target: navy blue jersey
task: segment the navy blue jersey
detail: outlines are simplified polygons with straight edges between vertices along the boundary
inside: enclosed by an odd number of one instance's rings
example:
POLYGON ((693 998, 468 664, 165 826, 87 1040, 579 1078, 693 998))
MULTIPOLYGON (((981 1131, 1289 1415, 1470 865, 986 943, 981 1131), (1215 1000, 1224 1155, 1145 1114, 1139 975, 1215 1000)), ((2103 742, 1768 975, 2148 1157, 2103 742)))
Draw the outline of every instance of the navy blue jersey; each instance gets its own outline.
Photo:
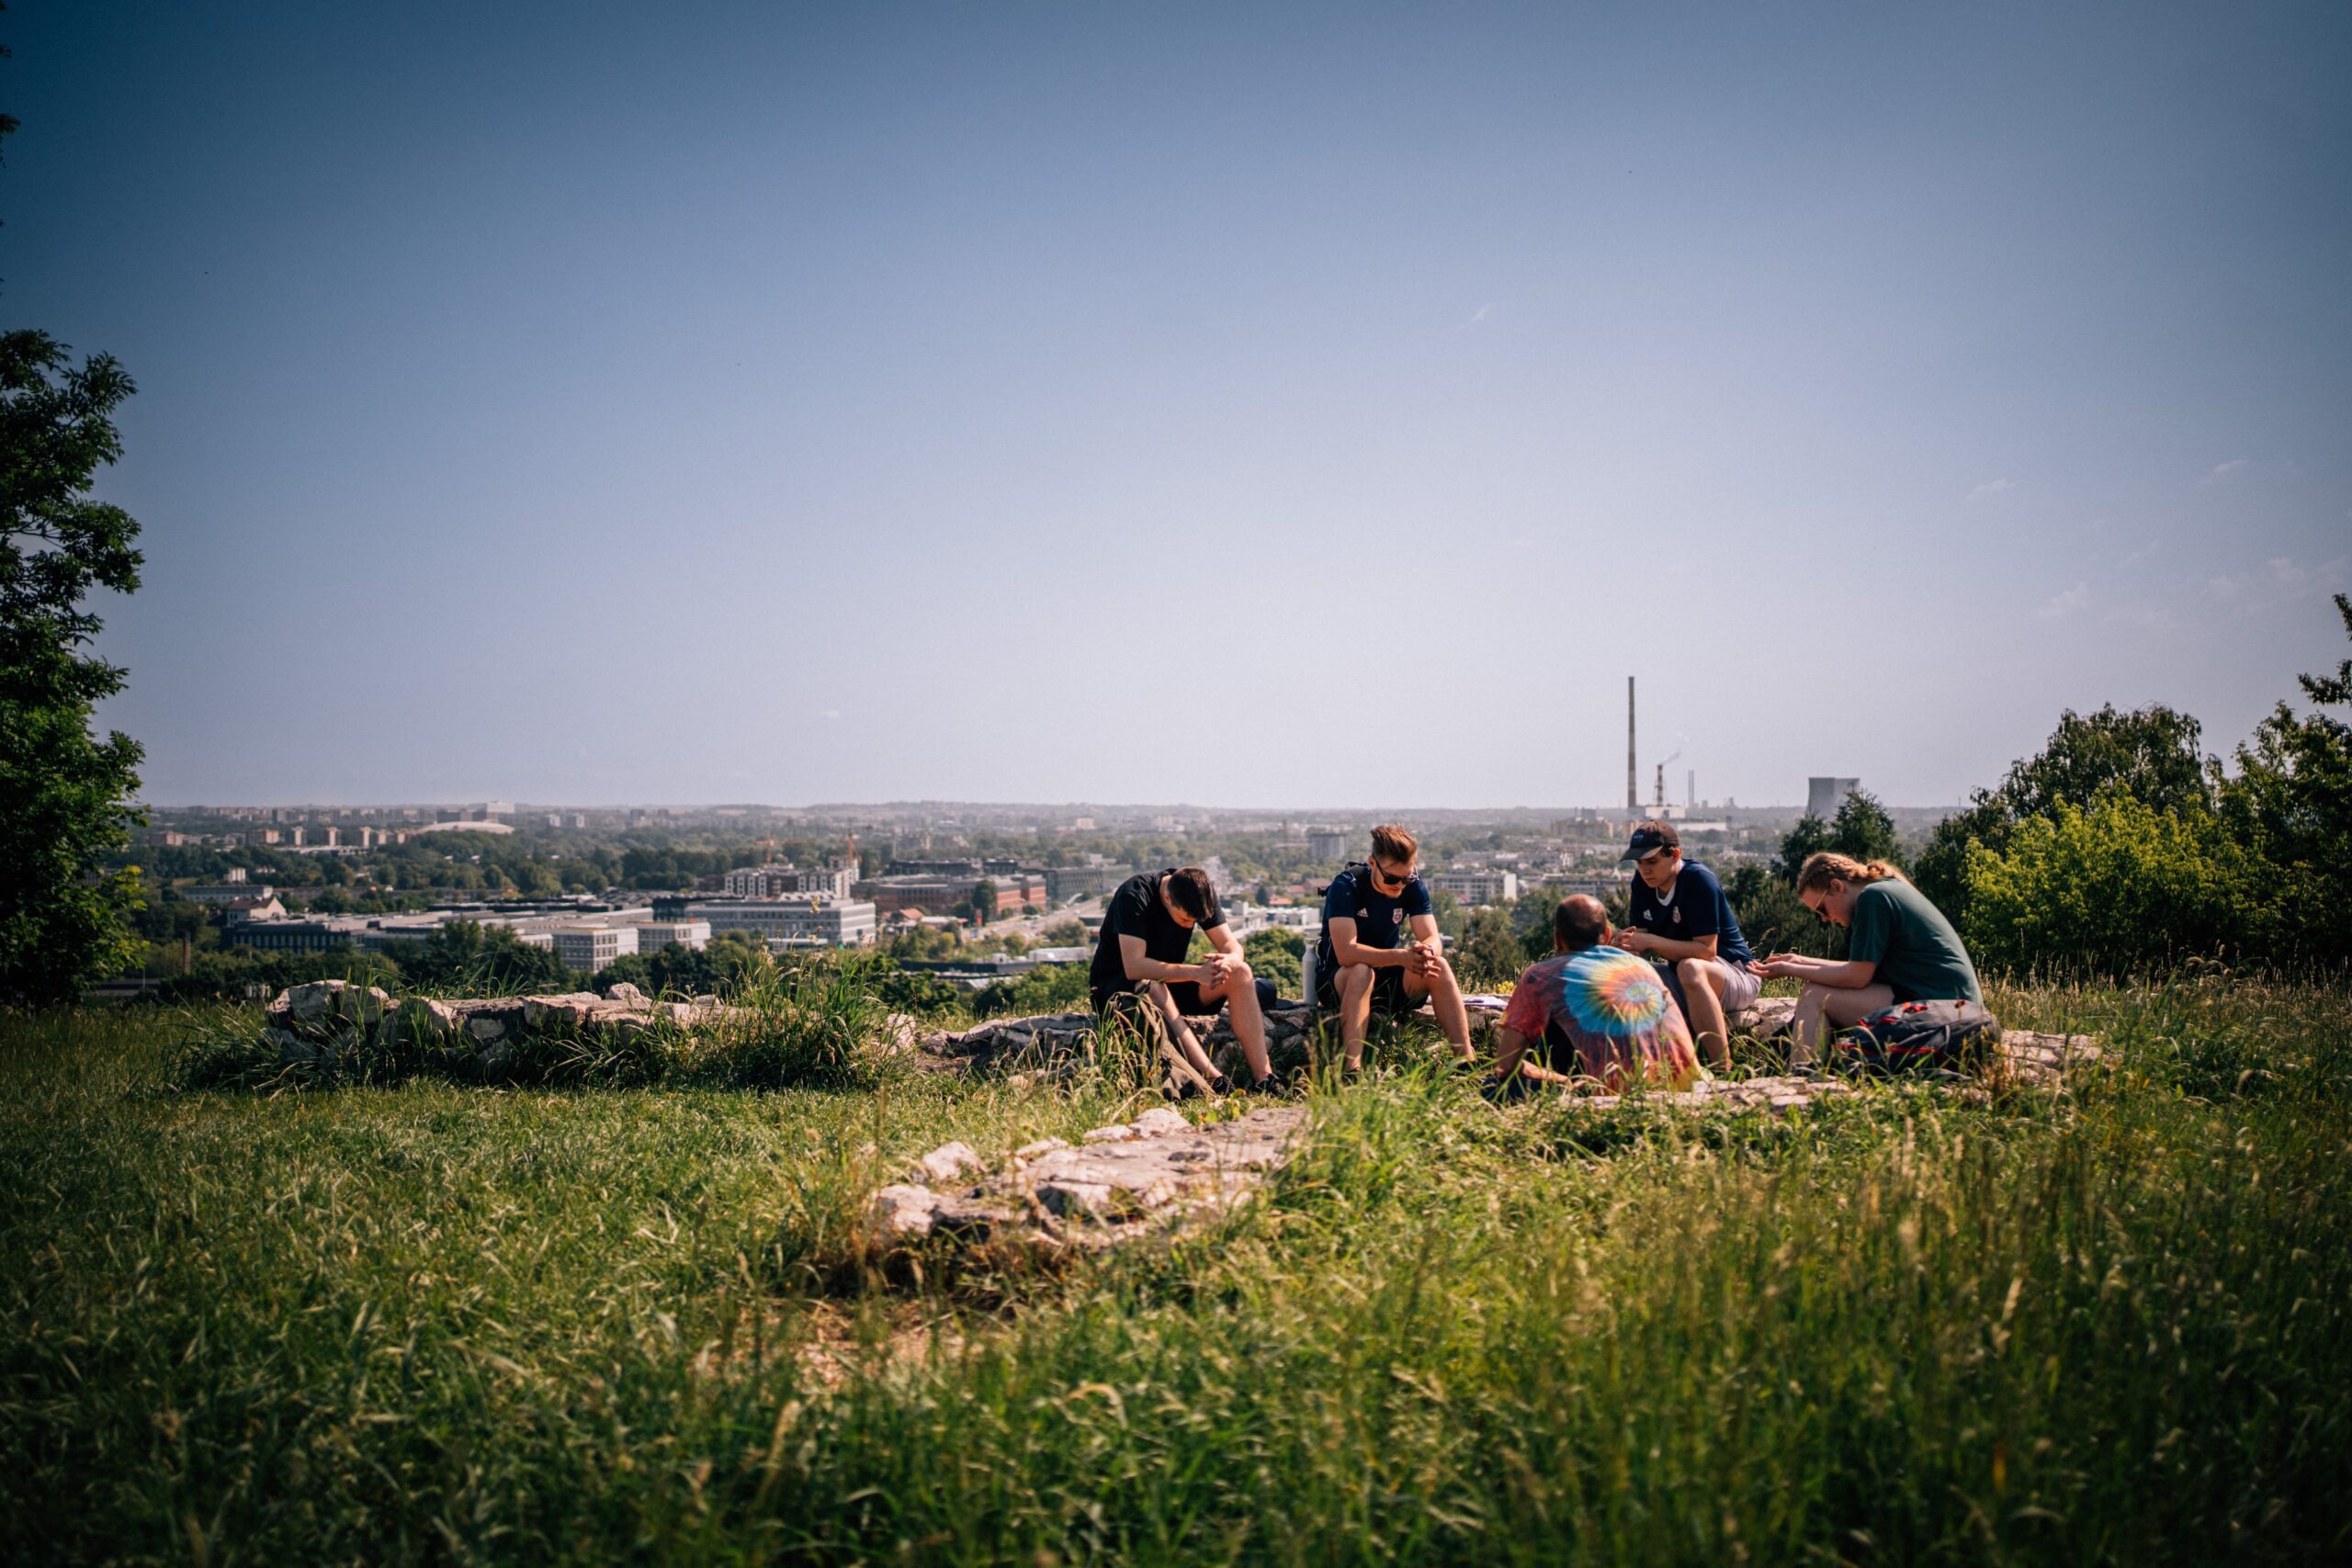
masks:
POLYGON ((1629 919, 1632 926, 1654 935, 1676 941, 1694 941, 1712 935, 1717 939, 1716 958, 1730 964, 1743 964, 1754 957, 1740 931, 1736 916, 1717 877, 1708 867, 1685 858, 1670 895, 1661 898, 1636 872, 1633 878, 1629 919))
POLYGON ((1323 911, 1325 926, 1317 943, 1317 966, 1319 975, 1335 975, 1338 967, 1327 923, 1335 917, 1354 919, 1357 942, 1371 948, 1396 949, 1410 939, 1409 921, 1413 917, 1433 913, 1428 890, 1418 874, 1408 877, 1400 895, 1390 898, 1375 891, 1368 866, 1352 863, 1335 877, 1327 889, 1323 911))

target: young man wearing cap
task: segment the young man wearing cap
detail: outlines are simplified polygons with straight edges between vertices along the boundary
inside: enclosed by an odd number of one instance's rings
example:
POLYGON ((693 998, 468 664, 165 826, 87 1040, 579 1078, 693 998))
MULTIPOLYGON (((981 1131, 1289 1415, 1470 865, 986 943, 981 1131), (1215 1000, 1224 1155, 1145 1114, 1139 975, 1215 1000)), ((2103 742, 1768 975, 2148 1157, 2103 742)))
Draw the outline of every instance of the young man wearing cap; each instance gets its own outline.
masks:
POLYGON ((1155 1009, 1175 1047, 1216 1093, 1230 1088, 1203 1049, 1184 1018, 1211 1014, 1225 1006, 1257 1092, 1273 1092, 1282 1087, 1270 1069, 1260 986, 1226 922, 1210 879, 1202 868, 1186 866, 1131 876, 1109 898, 1090 972, 1090 999, 1096 1015, 1139 1001, 1155 1009), (1193 929, 1204 928, 1212 953, 1199 965, 1184 963, 1193 929))
POLYGON ((1681 1004, 1704 1059, 1714 1067, 1729 1066, 1727 1013, 1751 1006, 1760 993, 1761 979, 1748 968, 1753 957, 1718 879, 1708 867, 1681 856, 1678 829, 1668 821, 1650 819, 1637 823, 1622 861, 1634 862, 1628 928, 1615 935, 1615 946, 1649 959, 1668 973, 1669 986, 1681 1004))
POLYGON ((1345 1070, 1358 1071, 1370 1015, 1376 1004, 1385 1017, 1403 1017, 1428 1000, 1460 1064, 1472 1061, 1467 1016, 1458 982, 1441 950, 1433 908, 1426 887, 1417 874, 1418 840, 1402 826, 1387 825, 1374 828, 1369 863, 1350 865, 1335 877, 1326 891, 1322 932, 1317 949, 1317 1007, 1339 1014, 1345 1070))

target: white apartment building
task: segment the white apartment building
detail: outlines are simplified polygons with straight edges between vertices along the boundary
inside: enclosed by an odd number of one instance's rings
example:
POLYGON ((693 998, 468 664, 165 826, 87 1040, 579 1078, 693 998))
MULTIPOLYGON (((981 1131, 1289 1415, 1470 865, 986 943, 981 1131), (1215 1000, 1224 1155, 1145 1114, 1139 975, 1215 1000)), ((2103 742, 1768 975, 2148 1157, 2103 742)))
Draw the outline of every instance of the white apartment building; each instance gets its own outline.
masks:
POLYGON ((739 868, 727 873, 726 888, 730 898, 755 899, 804 895, 819 895, 834 899, 848 899, 856 873, 847 868, 798 868, 789 864, 773 863, 762 866, 739 868))
POLYGON ((1465 905, 1474 907, 1510 902, 1520 896, 1520 882, 1516 873, 1509 870, 1458 869, 1423 873, 1423 879, 1431 891, 1446 891, 1465 905))
POLYGON ((631 926, 600 926, 576 925, 560 927, 548 933, 554 953, 572 970, 592 973, 606 966, 618 957, 639 953, 639 928, 631 926))

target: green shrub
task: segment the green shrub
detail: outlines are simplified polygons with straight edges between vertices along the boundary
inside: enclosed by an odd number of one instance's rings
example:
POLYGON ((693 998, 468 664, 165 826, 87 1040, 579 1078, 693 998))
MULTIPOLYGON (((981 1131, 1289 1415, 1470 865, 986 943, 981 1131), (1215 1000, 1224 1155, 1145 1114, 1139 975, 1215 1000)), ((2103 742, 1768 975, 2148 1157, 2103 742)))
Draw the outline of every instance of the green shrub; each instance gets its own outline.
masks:
POLYGON ((2016 972, 2124 974, 2167 967, 2191 956, 2226 956, 2263 949, 2268 935, 2258 868, 2209 811, 2166 812, 2119 791, 2104 795, 2086 811, 2062 801, 2048 814, 2016 823, 2002 852, 1973 845, 1966 861, 1963 936, 1978 964, 2016 972))
POLYGON ((1039 1015, 1081 1010, 1088 996, 1088 970, 1080 964, 1042 964, 1011 979, 991 983, 975 998, 972 1010, 977 1017, 1039 1015))
POLYGON ((1303 982, 1303 958, 1306 941, 1300 931, 1281 928, 1270 928, 1250 933, 1242 942, 1244 954, 1257 977, 1272 983, 1286 997, 1299 994, 1303 982))

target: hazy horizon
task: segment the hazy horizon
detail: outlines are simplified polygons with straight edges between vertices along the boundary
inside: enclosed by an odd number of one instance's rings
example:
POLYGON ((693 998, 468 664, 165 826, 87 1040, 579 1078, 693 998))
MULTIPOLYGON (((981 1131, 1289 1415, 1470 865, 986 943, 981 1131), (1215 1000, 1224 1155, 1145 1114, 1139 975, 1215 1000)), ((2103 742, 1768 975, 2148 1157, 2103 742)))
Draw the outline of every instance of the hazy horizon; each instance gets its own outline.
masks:
POLYGON ((100 716, 146 744, 143 796, 159 802, 567 800, 1623 799, 1625 675, 1642 680, 1641 793, 1666 757, 1669 798, 1802 799, 1809 774, 1855 775, 1889 803, 1955 802, 2039 747, 2064 710, 2164 702, 2195 715, 2220 755, 2346 647, 2327 595, 2352 584, 2351 13, 2340 6, 1601 7, 863 6, 235 7, 98 0, 6 11, 0 262, 9 321, 120 358, 141 386, 100 491, 142 522, 146 587, 98 606, 130 686, 100 716))

